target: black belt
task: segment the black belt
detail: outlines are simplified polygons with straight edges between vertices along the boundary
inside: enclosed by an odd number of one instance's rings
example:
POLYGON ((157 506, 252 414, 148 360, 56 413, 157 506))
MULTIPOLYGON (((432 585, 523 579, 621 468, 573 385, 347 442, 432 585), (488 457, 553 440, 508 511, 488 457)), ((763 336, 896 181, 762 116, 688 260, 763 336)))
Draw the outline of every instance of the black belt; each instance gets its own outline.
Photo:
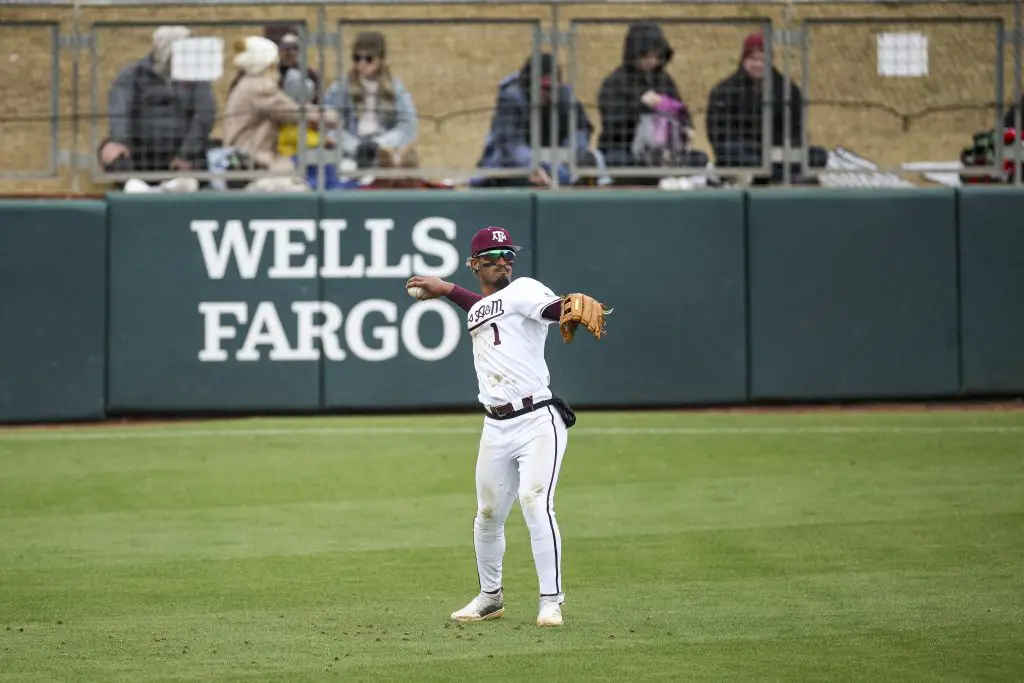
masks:
POLYGON ((512 403, 508 403, 500 406, 490 407, 485 407, 486 414, 493 419, 502 420, 514 418, 534 411, 550 404, 554 403, 554 399, 548 399, 537 402, 533 401, 532 397, 527 397, 522 400, 523 408, 517 411, 512 403))

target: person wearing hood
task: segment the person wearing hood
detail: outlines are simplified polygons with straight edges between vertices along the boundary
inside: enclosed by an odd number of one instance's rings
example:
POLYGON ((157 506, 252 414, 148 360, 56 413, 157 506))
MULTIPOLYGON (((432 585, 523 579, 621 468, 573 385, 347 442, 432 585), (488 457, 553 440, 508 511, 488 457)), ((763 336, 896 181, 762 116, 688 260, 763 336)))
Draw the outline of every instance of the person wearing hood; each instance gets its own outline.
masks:
MULTIPOLYGON (((737 70, 719 83, 710 91, 706 117, 708 137, 714 151, 717 165, 725 167, 748 167, 761 165, 763 146, 763 87, 765 76, 764 37, 760 32, 745 37, 737 70)), ((784 147, 785 124, 784 76, 773 67, 770 74, 772 100, 772 147, 784 147)), ((790 148, 796 150, 802 146, 803 121, 803 100, 801 90, 791 82, 789 91, 790 109, 790 148)), ((809 147, 808 153, 810 167, 825 167, 829 154, 821 147, 809 147)), ((783 176, 782 163, 773 164, 772 179, 779 182, 783 176)), ((794 177, 800 173, 800 163, 791 165, 794 177)))
POLYGON ((186 26, 160 26, 154 32, 151 52, 144 58, 125 67, 115 78, 108 95, 109 137, 99 146, 98 155, 102 167, 109 172, 142 171, 183 171, 202 168, 218 108, 209 82, 186 82, 173 80, 171 76, 172 45, 176 42, 194 35, 186 26))
POLYGON ((598 93, 598 101, 602 125, 598 146, 609 167, 638 166, 651 165, 651 161, 635 154, 637 133, 643 119, 659 118, 668 119, 678 128, 680 149, 673 151, 673 166, 706 166, 708 159, 706 153, 690 149, 693 131, 691 116, 674 80, 665 70, 675 54, 657 23, 640 22, 630 25, 624 40, 621 64, 604 79, 598 93))
MULTIPOLYGON (((280 81, 282 90, 298 103, 319 103, 319 92, 320 78, 318 72, 311 66, 307 65, 304 76, 300 68, 302 45, 298 29, 290 25, 271 24, 264 28, 263 37, 274 42, 279 47, 279 61, 280 81)), ((239 68, 228 90, 233 90, 234 86, 245 74, 239 68)))
MULTIPOLYGON (((569 148, 575 153, 577 166, 600 167, 601 163, 594 151, 590 149, 593 126, 582 105, 573 95, 569 86, 562 83, 554 92, 555 75, 561 84, 561 71, 551 53, 540 54, 539 74, 540 80, 538 91, 541 106, 535 108, 531 103, 533 92, 532 77, 533 57, 528 57, 518 71, 507 76, 499 82, 495 108, 482 155, 477 164, 478 168, 530 168, 533 161, 531 139, 531 111, 535 110, 538 120, 539 146, 543 148, 569 148), (575 138, 570 139, 570 118, 574 110, 576 118, 575 138), (557 137, 552 125, 553 109, 557 116, 557 137)), ((563 163, 553 170, 549 164, 539 164, 536 181, 543 185, 551 184, 551 173, 558 172, 560 184, 572 185, 568 164, 563 163)), ((488 179, 477 183, 483 185, 522 185, 523 179, 488 179)))
POLYGON ((293 160, 277 153, 277 139, 280 126, 299 123, 304 115, 307 127, 316 128, 330 128, 337 123, 337 113, 328 108, 321 114, 318 108, 311 104, 298 104, 280 88, 279 49, 274 42, 260 36, 250 36, 235 44, 236 54, 233 64, 244 73, 229 93, 222 121, 224 144, 248 155, 259 168, 275 170, 290 170, 294 168, 293 160))

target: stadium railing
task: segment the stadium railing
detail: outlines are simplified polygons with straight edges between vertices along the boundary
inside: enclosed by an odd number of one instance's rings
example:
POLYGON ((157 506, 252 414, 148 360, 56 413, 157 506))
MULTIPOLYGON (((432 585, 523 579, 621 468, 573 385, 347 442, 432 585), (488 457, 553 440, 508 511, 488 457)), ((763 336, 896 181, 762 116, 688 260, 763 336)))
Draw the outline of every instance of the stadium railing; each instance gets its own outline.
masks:
MULTIPOLYGON (((189 178, 216 188, 239 187, 272 176, 297 177, 316 190, 344 187, 368 175, 393 186, 529 186, 541 180, 556 188, 665 183, 665 178, 725 179, 786 185, 812 183, 824 173, 864 174, 948 172, 972 144, 986 148, 956 173, 966 182, 1021 182, 1022 136, 1003 137, 1003 127, 1021 130, 1021 0, 918 1, 664 0, 645 3, 600 1, 370 0, 0 0, 0 33, 7 47, 0 193, 78 193, 118 188, 132 178, 155 184, 189 178), (298 73, 312 68, 319 77, 304 94, 290 93, 322 115, 336 82, 350 72, 359 35, 379 32, 386 40, 386 60, 413 102, 415 140, 388 163, 371 147, 369 161, 353 169, 357 156, 340 141, 340 131, 321 130, 303 113, 274 153, 294 166, 212 171, 208 152, 222 138, 226 98, 234 77, 233 46, 241 37, 266 34, 268 27, 294 32, 298 73), (101 163, 100 150, 111 129, 110 90, 119 73, 150 51, 157 26, 184 25, 201 39, 177 54, 178 66, 218 72, 208 83, 218 110, 199 163, 190 169, 126 169, 101 163), (632 23, 654 22, 675 55, 665 68, 674 83, 682 109, 670 102, 648 124, 653 136, 667 135, 669 149, 681 122, 683 148, 661 156, 636 148, 632 123, 616 133, 617 124, 652 110, 635 102, 644 90, 642 77, 615 78, 632 23), (748 90, 735 88, 756 34, 761 35, 764 77, 747 79, 748 90), (835 169, 836 151, 858 155, 872 163, 835 169), (567 107, 544 106, 547 89, 566 99, 567 107), (589 123, 591 135, 585 148, 576 140, 589 123), (547 72, 545 55, 553 55, 558 68, 547 72), (719 107, 709 96, 717 84, 719 107)), ((154 157, 166 159, 182 141, 155 136, 154 157)))

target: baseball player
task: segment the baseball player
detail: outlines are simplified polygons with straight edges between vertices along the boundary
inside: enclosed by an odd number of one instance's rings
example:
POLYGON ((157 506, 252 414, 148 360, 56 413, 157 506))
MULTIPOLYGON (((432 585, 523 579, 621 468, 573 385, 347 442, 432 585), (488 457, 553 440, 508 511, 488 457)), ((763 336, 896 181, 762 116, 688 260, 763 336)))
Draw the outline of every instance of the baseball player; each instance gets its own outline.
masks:
POLYGON ((434 276, 409 278, 406 288, 421 287, 420 299, 446 297, 467 312, 467 330, 472 338, 475 370, 485 414, 476 467, 477 510, 474 521, 474 537, 480 592, 470 603, 450 616, 455 621, 479 621, 497 618, 503 615, 502 562, 505 549, 504 524, 517 497, 530 533, 532 550, 540 588, 538 626, 562 626, 561 606, 564 601, 561 566, 561 540, 552 502, 567 441, 567 431, 577 419, 569 406, 549 390, 549 371, 544 354, 548 324, 557 323, 565 341, 570 342, 581 324, 599 339, 604 333, 604 316, 609 314, 598 301, 580 292, 559 297, 536 279, 511 277, 519 248, 505 229, 492 226, 479 230, 472 238, 467 265, 479 280, 482 296, 434 276))

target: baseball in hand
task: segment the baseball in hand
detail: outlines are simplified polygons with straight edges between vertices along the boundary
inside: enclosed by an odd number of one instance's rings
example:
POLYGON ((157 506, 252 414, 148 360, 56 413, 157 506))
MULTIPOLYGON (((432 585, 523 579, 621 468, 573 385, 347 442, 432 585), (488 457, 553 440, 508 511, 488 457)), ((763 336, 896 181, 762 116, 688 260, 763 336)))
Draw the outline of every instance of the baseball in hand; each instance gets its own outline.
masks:
POLYGON ((422 300, 426 294, 425 290, 421 287, 413 286, 409 286, 407 289, 408 294, 415 299, 422 300))

